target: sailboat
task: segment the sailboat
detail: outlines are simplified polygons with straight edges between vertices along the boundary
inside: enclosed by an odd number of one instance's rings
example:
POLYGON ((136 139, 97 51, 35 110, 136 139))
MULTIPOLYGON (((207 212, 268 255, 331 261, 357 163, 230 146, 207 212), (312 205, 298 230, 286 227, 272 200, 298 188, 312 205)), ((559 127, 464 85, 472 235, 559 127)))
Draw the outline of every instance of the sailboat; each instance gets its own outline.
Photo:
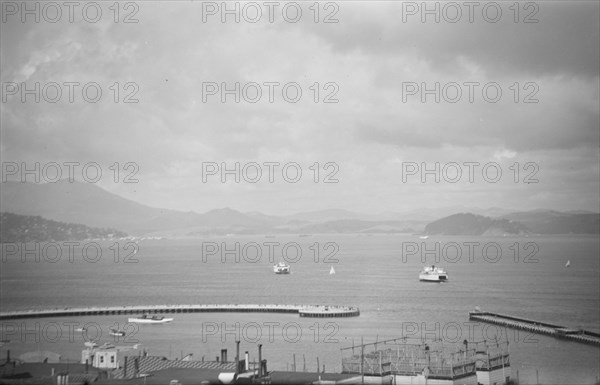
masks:
POLYGON ((565 265, 565 267, 568 267, 566 268, 570 267, 570 260, 568 260, 565 265))
POLYGON ((329 273, 330 275, 334 275, 335 274, 335 270, 333 266, 331 266, 329 273))

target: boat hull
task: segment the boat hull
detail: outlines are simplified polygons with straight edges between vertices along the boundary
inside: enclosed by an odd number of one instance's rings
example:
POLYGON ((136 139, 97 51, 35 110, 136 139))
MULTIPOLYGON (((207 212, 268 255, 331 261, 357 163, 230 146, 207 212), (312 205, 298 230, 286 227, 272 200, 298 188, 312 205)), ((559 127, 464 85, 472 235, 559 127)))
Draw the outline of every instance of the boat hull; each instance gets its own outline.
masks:
POLYGON ((420 281, 427 282, 444 282, 448 280, 448 276, 446 275, 420 275, 419 277, 420 281))
POLYGON ((448 280, 448 276, 447 272, 443 269, 434 265, 424 267, 419 276, 420 281, 431 282, 443 282, 448 280))
POLYGON ((136 318, 129 318, 127 322, 132 323, 153 324, 160 324, 167 323, 173 321, 173 318, 165 318, 161 320, 144 319, 136 318))

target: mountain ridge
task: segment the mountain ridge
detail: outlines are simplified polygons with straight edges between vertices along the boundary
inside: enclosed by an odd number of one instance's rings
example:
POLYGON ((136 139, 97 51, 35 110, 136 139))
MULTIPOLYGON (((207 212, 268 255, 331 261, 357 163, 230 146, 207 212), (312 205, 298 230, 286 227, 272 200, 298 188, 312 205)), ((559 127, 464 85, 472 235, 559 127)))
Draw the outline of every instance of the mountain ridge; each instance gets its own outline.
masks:
POLYGON ((26 216, 3 212, 0 215, 0 243, 52 242, 61 241, 77 241, 90 239, 122 238, 128 236, 124 232, 111 228, 96 228, 74 223, 68 223, 50 220, 45 219, 39 216, 26 216))
MULTIPOLYGON (((236 233, 243 234, 299 233, 422 233, 429 225, 429 231, 438 231, 433 223, 447 217, 443 215, 435 216, 436 210, 441 214, 460 208, 490 214, 489 216, 472 213, 493 220, 471 219, 471 225, 464 224, 466 233, 494 234, 507 232, 513 234, 537 233, 541 234, 560 233, 592 234, 599 231, 598 213, 563 213, 551 210, 513 211, 497 207, 486 209, 463 207, 435 209, 428 208, 382 214, 366 214, 343 209, 316 210, 288 215, 277 216, 254 212, 244 213, 228 207, 215 209, 202 213, 157 208, 144 205, 109 192, 96 185, 79 182, 60 181, 55 183, 40 184, 16 182, 2 182, 0 211, 23 215, 41 216, 46 219, 69 223, 79 223, 90 227, 115 228, 133 235, 155 234, 203 235, 236 233), (478 221, 484 221, 488 225, 471 228, 478 221), (524 226, 510 225, 511 221, 520 223, 524 226)), ((442 233, 457 232, 446 228, 442 233)))

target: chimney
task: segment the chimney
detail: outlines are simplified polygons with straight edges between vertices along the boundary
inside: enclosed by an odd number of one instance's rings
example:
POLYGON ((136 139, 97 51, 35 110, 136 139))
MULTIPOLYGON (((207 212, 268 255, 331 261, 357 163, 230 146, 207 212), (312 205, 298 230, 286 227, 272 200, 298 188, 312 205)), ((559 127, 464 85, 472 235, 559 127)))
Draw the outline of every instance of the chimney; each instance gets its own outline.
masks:
POLYGON ((258 347, 258 353, 259 369, 258 376, 261 377, 262 377, 263 374, 262 369, 262 344, 259 344, 258 347))
POLYGON ((247 350, 245 353, 245 371, 248 371, 249 369, 249 353, 247 350))
POLYGON ((7 355, 6 362, 7 364, 10 363, 10 349, 7 350, 7 355))
POLYGON ((223 362, 227 362, 227 349, 221 349, 221 361, 223 362))
POLYGON ((139 364, 138 357, 135 357, 134 360, 134 368, 135 372, 134 373, 134 377, 137 378, 139 374, 139 364))
POLYGON ((268 372, 267 369, 267 361, 265 358, 261 363, 261 369, 264 376, 266 376, 268 372))
POLYGON ((123 374, 123 378, 126 379, 127 377, 127 370, 128 360, 128 356, 125 355, 124 357, 123 374))
POLYGON ((235 358, 236 364, 236 374, 240 373, 239 372, 239 366, 240 352, 239 347, 240 349, 240 341, 236 341, 236 360, 235 358))

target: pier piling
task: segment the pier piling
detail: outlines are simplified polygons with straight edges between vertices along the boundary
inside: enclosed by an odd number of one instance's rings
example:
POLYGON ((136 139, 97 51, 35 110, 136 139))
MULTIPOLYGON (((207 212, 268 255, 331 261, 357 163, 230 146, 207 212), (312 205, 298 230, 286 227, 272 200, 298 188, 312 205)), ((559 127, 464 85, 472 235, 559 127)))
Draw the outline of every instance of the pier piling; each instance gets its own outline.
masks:
POLYGON ((571 329, 563 326, 507 315, 489 312, 471 311, 469 314, 469 319, 498 325, 516 329, 526 330, 535 333, 551 336, 556 338, 569 340, 582 343, 596 345, 600 345, 600 334, 591 331, 571 329))

